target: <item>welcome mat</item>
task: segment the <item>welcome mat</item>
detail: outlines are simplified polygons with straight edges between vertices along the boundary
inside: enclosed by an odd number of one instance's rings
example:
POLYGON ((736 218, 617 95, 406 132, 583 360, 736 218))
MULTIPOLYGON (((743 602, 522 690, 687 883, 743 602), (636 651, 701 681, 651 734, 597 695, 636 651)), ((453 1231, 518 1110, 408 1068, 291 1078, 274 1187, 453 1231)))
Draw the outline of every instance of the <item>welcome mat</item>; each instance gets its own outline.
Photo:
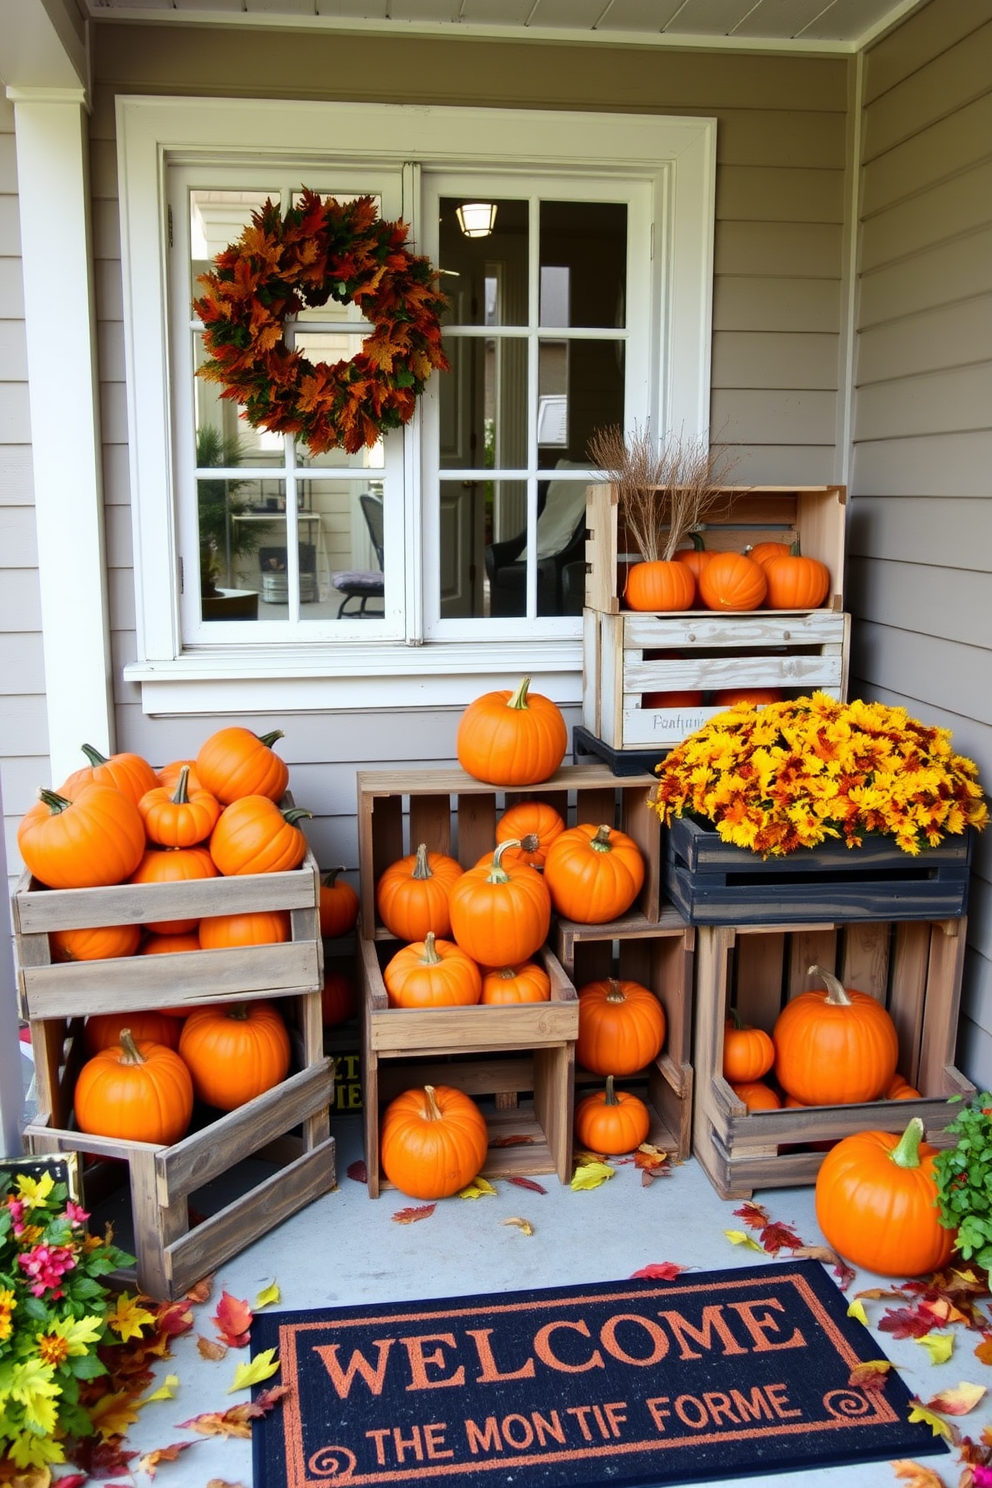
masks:
POLYGON ((817 1262, 797 1261, 703 1274, 686 1273, 672 1281, 637 1280, 415 1302, 256 1315, 251 1328, 252 1353, 275 1347, 288 1391, 280 1407, 253 1423, 255 1488, 317 1488, 327 1484, 371 1485, 433 1482, 452 1488, 678 1483, 864 1460, 917 1456, 947 1450, 924 1424, 909 1424, 909 1391, 893 1370, 879 1392, 851 1387, 854 1366, 881 1355, 869 1331, 846 1315, 847 1302, 817 1262))

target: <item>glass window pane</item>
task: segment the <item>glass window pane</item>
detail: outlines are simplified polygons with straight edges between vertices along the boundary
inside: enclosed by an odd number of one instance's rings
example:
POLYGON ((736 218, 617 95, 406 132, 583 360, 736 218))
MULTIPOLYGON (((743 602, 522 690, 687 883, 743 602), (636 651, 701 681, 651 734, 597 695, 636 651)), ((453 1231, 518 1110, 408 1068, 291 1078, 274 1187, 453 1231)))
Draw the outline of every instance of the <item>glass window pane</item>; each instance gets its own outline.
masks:
POLYGON ((253 213, 263 207, 267 199, 280 202, 280 188, 274 183, 267 189, 258 188, 244 191, 192 189, 190 193, 191 298, 203 291, 196 281, 198 276, 211 270, 216 256, 239 239, 251 221, 253 213))
POLYGON ((537 439, 539 447, 568 448, 568 395, 569 343, 565 341, 542 341, 539 346, 537 439))
POLYGON ((522 338, 445 338, 445 351, 452 369, 440 379, 440 460, 443 469, 526 468, 527 456, 527 342, 522 338))
MULTIPOLYGON (((625 344, 620 341, 594 341, 572 340, 568 343, 568 449, 546 451, 548 456, 566 455, 571 460, 588 463, 587 450, 589 440, 596 429, 613 424, 624 425, 624 378, 625 344)), ((542 450, 542 463, 554 464, 554 458, 543 459, 546 452, 542 450)))
POLYGON ((285 544, 285 489, 281 481, 215 479, 197 480, 201 613, 204 620, 258 618, 260 551, 275 530, 275 540, 285 544))
POLYGON ((439 248, 440 288, 450 301, 445 323, 461 325, 526 325, 528 318, 528 229, 529 207, 527 201, 497 200, 491 203, 497 211, 492 232, 480 237, 467 237, 459 225, 456 213, 468 198, 441 198, 440 205, 439 248))
POLYGON ((442 480, 439 489, 440 575, 440 610, 443 618, 450 619, 481 617, 486 614, 486 550, 492 519, 494 481, 442 480))
POLYGON ((541 201, 540 208, 541 324, 576 327, 625 327, 626 314, 627 204, 556 201, 541 201), (563 320, 558 318, 563 312, 568 316, 563 320))

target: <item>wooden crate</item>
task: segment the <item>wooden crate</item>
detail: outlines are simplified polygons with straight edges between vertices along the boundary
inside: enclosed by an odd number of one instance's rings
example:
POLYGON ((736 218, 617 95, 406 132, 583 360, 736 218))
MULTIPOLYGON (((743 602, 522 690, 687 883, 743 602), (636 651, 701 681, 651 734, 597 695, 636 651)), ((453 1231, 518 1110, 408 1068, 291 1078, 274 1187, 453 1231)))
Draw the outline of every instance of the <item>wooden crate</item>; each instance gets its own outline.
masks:
MULTIPOLYGON (((839 485, 819 486, 789 486, 721 487, 721 498, 711 510, 700 532, 707 549, 739 551, 767 540, 791 544, 798 539, 803 555, 823 562, 831 573, 831 591, 821 608, 843 612, 846 488, 839 485)), ((620 612, 628 564, 641 560, 624 530, 615 485, 601 484, 587 487, 586 606, 612 615, 620 612)))
MULTIPOLYGON (((690 1156, 693 1076, 691 1046, 693 967, 695 932, 667 905, 654 925, 638 913, 596 927, 565 920, 557 922, 556 945, 563 966, 577 990, 590 981, 614 976, 639 982, 655 993, 667 1017, 664 1049, 652 1066, 620 1082, 623 1089, 632 1088, 646 1100, 652 1117, 648 1140, 680 1161, 690 1156)), ((577 1065, 575 1073, 576 1098, 603 1084, 603 1078, 577 1065)))
POLYGON ((170 1147, 83 1134, 70 1126, 72 1086, 82 1057, 82 1019, 53 1018, 31 1025, 38 1075, 39 1113, 23 1134, 32 1154, 71 1150, 127 1164, 133 1221, 137 1285, 150 1297, 172 1300, 183 1295, 189 1287, 336 1184, 335 1142, 329 1131, 329 1106, 333 1099, 333 1063, 320 1053, 319 992, 297 998, 295 1039, 302 1067, 271 1090, 230 1113, 218 1116, 170 1147), (188 1196, 252 1156, 281 1164, 278 1171, 190 1229, 188 1196))
POLYGON ((943 919, 963 915, 967 911, 973 831, 954 836, 916 855, 905 854, 890 838, 866 838, 860 849, 850 849, 838 839, 780 857, 762 858, 751 851, 722 841, 715 829, 686 817, 674 819, 666 833, 663 878, 666 894, 685 918, 695 924, 755 925, 807 921, 815 915, 841 920, 943 919))
POLYGON ((474 1096, 514 1097, 520 1092, 533 1092, 533 1103, 518 1106, 513 1099, 490 1115, 491 1147, 483 1173, 490 1178, 554 1172, 564 1184, 571 1181, 574 1044, 579 1020, 575 990, 548 946, 537 953, 551 980, 551 1001, 530 1005, 453 1007, 426 1011, 390 1008, 381 972, 400 942, 364 939, 359 944, 360 990, 366 1169, 370 1197, 378 1197, 382 1183, 379 1160, 381 1108, 404 1089, 428 1083, 453 1085, 474 1096), (503 1135, 527 1138, 525 1142, 506 1146, 492 1145, 503 1135))
POLYGON ((358 822, 360 867, 361 933, 366 938, 389 939, 390 933, 377 917, 374 888, 385 868, 426 842, 428 849, 452 855, 467 869, 495 845, 496 819, 514 801, 540 798, 555 807, 569 826, 581 823, 606 824, 624 831, 639 845, 647 870, 637 906, 649 921, 657 921, 660 911, 660 831, 657 816, 648 803, 648 793, 655 783, 651 775, 618 779, 605 765, 562 766, 547 782, 528 790, 502 790, 476 780, 460 769, 358 773, 358 822))
POLYGON ((827 608, 806 612, 760 611, 724 615, 702 610, 665 615, 607 611, 587 606, 583 616, 583 725, 591 734, 615 751, 673 747, 724 709, 711 700, 719 689, 734 687, 775 687, 792 696, 818 690, 842 701, 846 698, 849 661, 850 616, 827 608), (699 705, 666 708, 644 707, 642 698, 649 692, 702 691, 703 699, 699 705))
POLYGON ((290 871, 181 882, 62 890, 46 889, 25 872, 12 900, 22 1017, 34 1024, 40 1020, 71 1016, 84 1007, 89 1014, 187 1005, 320 991, 323 977, 322 945, 319 932, 319 871, 309 850, 300 868, 290 871), (290 913, 291 941, 280 944, 52 964, 48 936, 51 931, 260 911, 285 910, 290 913))
POLYGON ((819 923, 788 927, 697 927, 693 1151, 722 1198, 749 1197, 755 1189, 813 1184, 824 1154, 807 1144, 829 1142, 866 1129, 902 1132, 911 1116, 922 1118, 928 1140, 938 1146, 951 1145, 943 1131, 961 1107, 947 1104, 950 1096, 972 1097, 976 1090, 954 1065, 967 920, 819 923), (785 1001, 814 985, 806 973, 814 963, 835 972, 846 986, 867 992, 887 1006, 899 1034, 899 1072, 922 1093, 919 1099, 749 1112, 722 1075, 724 1027, 728 1007, 736 1006, 745 1022, 770 1032, 785 1001))

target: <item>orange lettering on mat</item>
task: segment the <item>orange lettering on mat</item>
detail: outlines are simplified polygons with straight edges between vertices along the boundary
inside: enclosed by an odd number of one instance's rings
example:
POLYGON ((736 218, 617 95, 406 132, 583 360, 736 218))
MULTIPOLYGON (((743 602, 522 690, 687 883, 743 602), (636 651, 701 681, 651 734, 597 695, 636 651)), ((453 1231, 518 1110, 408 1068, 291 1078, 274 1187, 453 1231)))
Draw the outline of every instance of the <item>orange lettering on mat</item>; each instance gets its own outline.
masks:
POLYGON ((534 1377, 535 1367, 533 1358, 529 1358, 523 1366, 515 1371, 501 1372, 495 1361, 490 1340, 493 1330, 489 1328, 464 1330, 473 1339, 477 1350, 482 1371, 476 1378, 476 1383, 487 1383, 508 1380, 534 1377))
POLYGON ((356 1375, 360 1375, 374 1395, 378 1396, 382 1393, 389 1354, 395 1339, 375 1340, 374 1345, 378 1351, 378 1363, 372 1366, 359 1350, 354 1350, 347 1368, 343 1370, 338 1360, 338 1344, 315 1345, 314 1350, 321 1359, 330 1378, 340 1398, 347 1399, 356 1375))
POLYGON ((593 1351, 589 1359, 581 1364, 569 1364, 559 1359, 552 1350, 550 1342, 551 1334, 558 1329, 571 1329, 588 1338, 590 1334, 585 1321, 558 1320, 547 1324, 538 1330, 534 1340, 534 1348, 538 1358, 550 1368, 563 1372, 574 1373, 585 1372, 596 1367, 605 1368, 604 1360, 598 1349, 593 1351))
POLYGON ((662 1311, 658 1314, 668 1323, 681 1350, 680 1359, 699 1359, 703 1355, 690 1348, 686 1339, 690 1338, 706 1350, 714 1349, 713 1335, 715 1331, 722 1343, 724 1356, 745 1354, 748 1350, 736 1341, 723 1315, 722 1303, 703 1307, 700 1327, 696 1328, 679 1312, 671 1310, 662 1311))
POLYGON ((406 1387, 406 1391, 465 1385, 465 1369, 461 1365, 450 1376, 431 1379, 427 1374, 428 1366, 438 1369, 445 1368, 445 1361, 441 1347, 436 1348, 429 1354, 424 1354, 424 1345, 430 1343, 444 1344, 453 1349, 457 1346, 455 1338, 451 1333, 407 1337, 400 1340, 407 1352, 411 1371, 411 1381, 406 1387))

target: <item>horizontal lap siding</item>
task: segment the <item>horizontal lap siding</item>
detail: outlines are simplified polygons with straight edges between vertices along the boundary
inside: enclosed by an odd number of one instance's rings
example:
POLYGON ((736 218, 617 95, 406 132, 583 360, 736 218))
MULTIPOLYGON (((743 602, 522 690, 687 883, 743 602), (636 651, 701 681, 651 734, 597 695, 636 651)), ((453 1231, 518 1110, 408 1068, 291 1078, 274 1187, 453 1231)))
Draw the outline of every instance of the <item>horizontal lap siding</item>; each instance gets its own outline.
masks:
MULTIPOLYGON (((953 731, 954 747, 978 762, 984 784, 992 782, 992 626, 988 618, 992 551, 992 37, 992 0, 934 0, 866 55, 853 464, 848 542, 850 603, 853 611, 852 690, 892 702, 953 731)), ((985 925, 992 902, 992 841, 982 838, 976 860, 959 1059, 965 1072, 981 1087, 992 1083, 992 936, 985 925)))

